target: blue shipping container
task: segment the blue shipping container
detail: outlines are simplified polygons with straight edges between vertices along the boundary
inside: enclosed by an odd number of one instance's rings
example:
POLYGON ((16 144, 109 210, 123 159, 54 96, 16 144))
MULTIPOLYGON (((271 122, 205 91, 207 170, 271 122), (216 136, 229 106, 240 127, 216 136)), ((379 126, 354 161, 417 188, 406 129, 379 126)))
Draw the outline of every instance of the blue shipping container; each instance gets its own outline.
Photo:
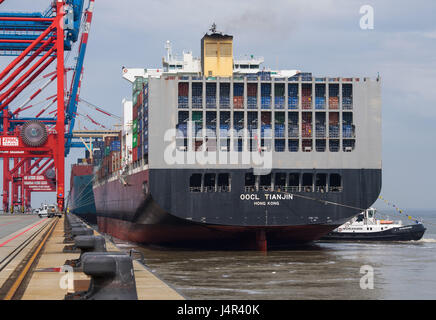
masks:
POLYGON ((113 151, 115 151, 116 152, 121 150, 121 142, 119 141, 113 141, 110 146, 110 150, 113 151))

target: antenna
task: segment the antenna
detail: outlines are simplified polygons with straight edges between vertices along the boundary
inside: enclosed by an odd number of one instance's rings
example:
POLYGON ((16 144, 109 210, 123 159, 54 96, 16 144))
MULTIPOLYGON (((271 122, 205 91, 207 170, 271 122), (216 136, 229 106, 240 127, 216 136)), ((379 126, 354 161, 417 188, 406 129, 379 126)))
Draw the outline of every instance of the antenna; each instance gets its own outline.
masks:
POLYGON ((167 61, 169 61, 172 56, 172 49, 171 42, 168 40, 167 39, 165 46, 165 48, 167 52, 167 61))
POLYGON ((209 30, 213 33, 216 33, 216 26, 215 22, 214 22, 209 30))

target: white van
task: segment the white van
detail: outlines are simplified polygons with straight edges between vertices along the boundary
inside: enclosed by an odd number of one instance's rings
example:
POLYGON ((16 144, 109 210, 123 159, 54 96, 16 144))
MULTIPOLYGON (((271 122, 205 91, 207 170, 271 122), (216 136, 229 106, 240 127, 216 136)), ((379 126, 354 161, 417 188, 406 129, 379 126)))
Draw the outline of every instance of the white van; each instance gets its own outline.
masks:
POLYGON ((39 210, 38 215, 40 218, 45 217, 50 217, 59 216, 57 208, 55 205, 50 205, 44 204, 39 210))

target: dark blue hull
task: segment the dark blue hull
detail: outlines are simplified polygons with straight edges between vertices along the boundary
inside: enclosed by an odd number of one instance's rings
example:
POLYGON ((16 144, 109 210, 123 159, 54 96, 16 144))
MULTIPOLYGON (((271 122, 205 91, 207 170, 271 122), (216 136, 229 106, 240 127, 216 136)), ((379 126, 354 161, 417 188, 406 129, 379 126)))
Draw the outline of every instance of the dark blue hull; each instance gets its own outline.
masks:
POLYGON ((332 232, 322 238, 321 240, 349 241, 416 241, 421 239, 426 231, 425 227, 421 224, 417 224, 415 225, 410 225, 378 232, 367 232, 369 233, 361 232, 357 233, 345 232, 332 232))
MULTIPOLYGON (((354 170, 303 170, 312 173, 340 173, 342 177, 341 192, 323 192, 316 190, 309 192, 302 190, 293 192, 293 198, 277 190, 263 191, 247 191, 244 183, 245 175, 249 170, 231 170, 154 169, 141 171, 127 177, 124 184, 118 180, 104 181, 94 186, 99 229, 124 240, 149 244, 184 246, 199 246, 207 243, 241 245, 252 240, 265 238, 271 248, 317 240, 373 204, 379 195, 381 187, 381 170, 358 169, 354 170), (194 173, 230 173, 231 186, 227 192, 191 192, 190 187, 190 178, 194 173)), ((273 173, 285 171, 300 172, 297 170, 273 170, 273 173)))
POLYGON ((87 221, 92 224, 97 224, 96 209, 93 191, 92 187, 93 175, 82 175, 73 177, 73 184, 70 192, 71 192, 70 204, 69 207, 71 212, 79 216, 87 221))

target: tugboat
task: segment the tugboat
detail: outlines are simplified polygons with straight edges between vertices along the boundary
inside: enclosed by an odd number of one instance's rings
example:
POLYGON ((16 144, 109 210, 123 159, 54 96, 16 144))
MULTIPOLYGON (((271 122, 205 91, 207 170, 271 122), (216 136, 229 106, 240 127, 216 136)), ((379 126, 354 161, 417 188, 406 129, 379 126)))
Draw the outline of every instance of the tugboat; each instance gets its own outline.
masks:
POLYGON ((403 226, 401 221, 382 220, 376 219, 376 208, 370 208, 355 217, 351 220, 340 226, 319 240, 333 240, 348 241, 352 240, 367 241, 403 241, 420 240, 423 236, 426 230, 422 223, 418 223, 413 225, 409 225, 403 226))

